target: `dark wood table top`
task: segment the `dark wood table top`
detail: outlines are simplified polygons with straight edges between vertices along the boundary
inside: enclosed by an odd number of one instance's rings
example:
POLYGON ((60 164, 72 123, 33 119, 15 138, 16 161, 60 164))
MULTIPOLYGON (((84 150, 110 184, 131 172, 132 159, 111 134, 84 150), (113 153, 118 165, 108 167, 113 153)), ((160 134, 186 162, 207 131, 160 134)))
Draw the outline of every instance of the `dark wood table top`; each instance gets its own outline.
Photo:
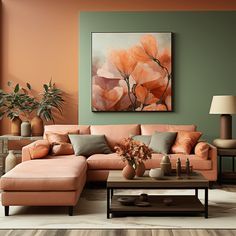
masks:
POLYGON ((185 174, 181 175, 181 179, 177 179, 175 174, 173 173, 172 175, 168 176, 164 176, 163 179, 154 179, 148 176, 148 171, 146 171, 143 177, 135 177, 134 179, 130 180, 125 179, 122 175, 122 171, 118 170, 113 170, 109 172, 109 175, 107 181, 107 187, 122 188, 187 188, 191 189, 196 188, 202 188, 209 187, 209 181, 201 174, 196 172, 192 172, 189 178, 185 174))

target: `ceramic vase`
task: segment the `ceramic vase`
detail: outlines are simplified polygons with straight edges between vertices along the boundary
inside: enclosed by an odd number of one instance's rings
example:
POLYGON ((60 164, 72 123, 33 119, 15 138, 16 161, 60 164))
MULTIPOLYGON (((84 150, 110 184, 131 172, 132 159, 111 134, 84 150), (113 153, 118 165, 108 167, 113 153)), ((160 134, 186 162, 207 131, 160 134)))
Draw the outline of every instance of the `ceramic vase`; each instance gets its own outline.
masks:
POLYGON ((11 134, 14 136, 20 136, 21 134, 21 125, 22 121, 19 117, 15 117, 11 122, 11 134))
POLYGON ((13 150, 9 150, 8 154, 5 160, 5 173, 9 171, 16 166, 17 162, 17 159, 15 155, 14 154, 13 150))
POLYGON ((25 121, 21 123, 21 136, 23 137, 27 137, 31 136, 31 126, 29 121, 25 121))
POLYGON ((127 179, 132 179, 134 178, 136 173, 135 174, 135 169, 129 164, 128 164, 123 168, 122 173, 124 178, 127 179))
POLYGON ((35 116, 31 121, 31 130, 32 136, 42 136, 44 131, 44 128, 43 121, 40 116, 35 116))
POLYGON ((164 155, 160 164, 160 166, 164 173, 164 175, 170 175, 171 173, 171 164, 169 156, 165 155, 165 157, 164 155))
POLYGON ((145 171, 145 166, 143 162, 142 162, 138 164, 136 170, 136 176, 141 177, 144 175, 145 171))

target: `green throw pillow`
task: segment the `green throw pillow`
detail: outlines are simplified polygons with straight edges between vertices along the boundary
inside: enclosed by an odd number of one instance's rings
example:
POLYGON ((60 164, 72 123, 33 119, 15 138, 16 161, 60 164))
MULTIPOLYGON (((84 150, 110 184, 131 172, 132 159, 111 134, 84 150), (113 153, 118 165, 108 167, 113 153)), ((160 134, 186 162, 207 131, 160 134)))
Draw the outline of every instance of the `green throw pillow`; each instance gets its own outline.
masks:
POLYGON ((107 154, 112 153, 111 150, 108 145, 105 138, 105 135, 76 135, 70 134, 69 137, 75 153, 75 155, 80 156, 78 155, 89 156, 95 154, 107 154))
POLYGON ((131 137, 133 138, 131 139, 138 141, 139 141, 147 145, 148 146, 150 144, 151 138, 153 136, 149 135, 136 135, 131 137))
POLYGON ((153 151, 153 152, 158 153, 168 154, 176 138, 177 132, 159 132, 155 131, 151 138, 151 140, 149 146, 153 151))

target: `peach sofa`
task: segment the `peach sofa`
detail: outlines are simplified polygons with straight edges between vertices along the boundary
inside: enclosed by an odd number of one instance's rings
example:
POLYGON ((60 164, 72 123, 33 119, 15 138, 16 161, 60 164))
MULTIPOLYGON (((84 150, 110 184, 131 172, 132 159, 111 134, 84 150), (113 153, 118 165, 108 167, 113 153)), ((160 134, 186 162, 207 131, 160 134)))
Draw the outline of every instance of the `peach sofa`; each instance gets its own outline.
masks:
MULTIPOLYGON (((23 148, 22 153, 22 163, 17 166, 7 173, 1 178, 2 199, 2 205, 5 206, 5 215, 9 214, 9 206, 14 205, 48 205, 69 206, 69 215, 73 215, 73 206, 75 206, 86 181, 106 181, 108 176, 109 170, 121 170, 125 165, 119 156, 114 153, 110 154, 96 154, 86 158, 82 156, 69 155, 63 156, 47 156, 42 159, 36 159, 32 160, 29 150, 30 144, 23 148)), ((172 130, 196 131, 196 125, 173 125, 157 124, 153 125, 143 124, 130 124, 128 125, 53 125, 45 126, 45 132, 61 132, 79 128, 80 134, 104 134, 111 149, 124 138, 133 135, 151 135, 154 131, 158 131, 162 132, 172 130)), ((189 155, 177 154, 170 154, 171 163, 175 165, 177 158, 181 158, 183 164, 188 157, 195 170, 202 173, 209 181, 216 181, 217 177, 217 151, 215 147, 210 145, 207 161, 194 154, 189 155)), ((145 162, 146 169, 155 168, 160 166, 160 162, 163 154, 153 154, 151 159, 145 162)))

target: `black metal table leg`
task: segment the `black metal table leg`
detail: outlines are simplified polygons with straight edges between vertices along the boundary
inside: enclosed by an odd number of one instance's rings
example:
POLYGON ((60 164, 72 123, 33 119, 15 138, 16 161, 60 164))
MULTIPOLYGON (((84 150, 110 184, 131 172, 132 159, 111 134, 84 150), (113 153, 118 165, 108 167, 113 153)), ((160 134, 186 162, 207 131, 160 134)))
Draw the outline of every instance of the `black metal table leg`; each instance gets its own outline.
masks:
POLYGON ((107 219, 111 218, 110 217, 110 188, 107 188, 107 219))
POLYGON ((205 218, 208 218, 208 188, 205 188, 205 218))
POLYGON ((220 160, 219 158, 219 181, 218 181, 221 186, 222 180, 222 156, 219 156, 220 160))
POLYGON ((111 199, 113 196, 114 189, 111 189, 111 199))
POLYGON ((198 189, 196 187, 195 192, 195 197, 198 198, 198 189))
POLYGON ((4 208, 5 212, 5 216, 9 216, 9 206, 5 206, 4 208))

